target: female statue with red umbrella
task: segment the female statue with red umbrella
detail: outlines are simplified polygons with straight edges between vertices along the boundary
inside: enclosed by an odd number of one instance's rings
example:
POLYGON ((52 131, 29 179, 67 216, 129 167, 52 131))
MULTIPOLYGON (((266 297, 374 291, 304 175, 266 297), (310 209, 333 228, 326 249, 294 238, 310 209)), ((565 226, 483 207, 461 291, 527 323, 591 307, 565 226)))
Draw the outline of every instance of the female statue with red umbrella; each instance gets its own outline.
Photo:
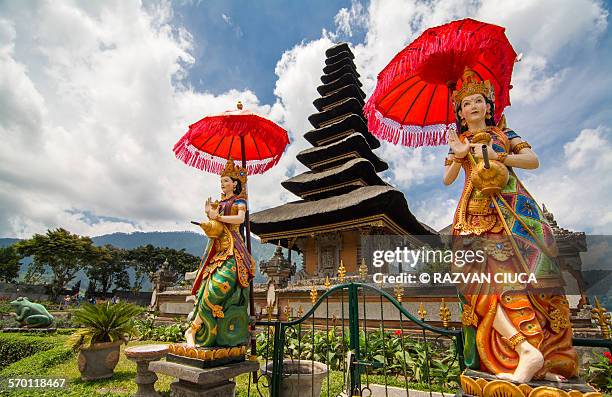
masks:
POLYGON ((464 337, 464 357, 467 367, 488 372, 506 380, 523 383, 539 377, 560 382, 578 373, 577 355, 573 347, 568 303, 560 288, 562 284, 559 268, 555 261, 556 249, 553 234, 538 205, 516 176, 512 168, 538 168, 538 160, 530 145, 504 126, 503 109, 510 104, 509 93, 513 65, 517 57, 501 27, 469 19, 465 19, 429 29, 396 56, 379 74, 376 89, 364 107, 370 131, 382 139, 407 146, 440 145, 448 142, 450 151, 445 163, 444 184, 452 184, 462 169, 465 175, 464 186, 452 224, 453 248, 465 250, 484 250, 484 261, 452 269, 457 272, 496 274, 534 274, 540 284, 535 288, 527 283, 513 282, 485 285, 466 284, 460 288, 464 337))
POLYGON ((206 360, 244 357, 250 332, 251 354, 256 355, 255 335, 248 323, 256 318, 252 291, 255 263, 251 255, 249 212, 247 204, 247 174, 262 174, 278 163, 289 141, 287 132, 275 123, 251 111, 243 109, 242 102, 237 102, 237 109, 207 116, 190 126, 188 132, 173 146, 176 157, 192 167, 221 175, 222 200, 213 202, 209 197, 205 204, 205 212, 209 220, 198 224, 210 239, 197 272, 190 273, 196 275, 191 294, 195 297, 194 309, 190 315, 190 328, 186 331, 187 349, 170 352, 206 360), (241 233, 241 225, 245 228, 244 239, 241 233), (235 164, 233 159, 240 160, 241 166, 235 164))
POLYGON ((466 362, 495 374, 500 378, 524 383, 536 377, 559 382, 577 375, 578 366, 576 353, 572 346, 572 330, 570 324, 568 302, 562 293, 558 267, 554 260, 556 248, 552 231, 535 201, 519 180, 512 168, 534 169, 539 166, 538 160, 530 145, 512 130, 499 128, 492 122, 494 109, 491 85, 487 82, 479 81, 473 72, 467 69, 462 78, 461 88, 453 93, 454 106, 462 132, 450 131, 448 139, 450 150, 445 162, 444 184, 454 183, 461 169, 465 174, 464 188, 453 221, 452 231, 455 249, 482 249, 486 255, 485 262, 466 265, 457 271, 491 274, 500 273, 536 273, 539 284, 534 288, 516 283, 481 285, 465 285, 461 288, 463 313, 462 320, 466 334, 466 362), (490 189, 500 189, 495 195, 490 193, 490 189))

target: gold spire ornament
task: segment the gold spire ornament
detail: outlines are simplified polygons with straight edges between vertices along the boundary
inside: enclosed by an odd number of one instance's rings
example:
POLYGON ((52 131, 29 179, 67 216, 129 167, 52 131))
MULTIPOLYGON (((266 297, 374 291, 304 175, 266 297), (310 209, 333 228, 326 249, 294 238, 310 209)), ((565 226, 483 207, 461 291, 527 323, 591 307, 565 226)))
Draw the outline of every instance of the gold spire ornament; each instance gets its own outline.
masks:
POLYGON ((327 290, 328 289, 331 287, 331 283, 329 277, 330 276, 326 276, 325 284, 324 284, 327 290))
POLYGON ((310 295, 311 303, 314 305, 316 303, 318 295, 318 292, 316 288, 314 282, 310 291, 310 295))
POLYGON ((287 306, 285 308, 284 313, 287 321, 291 321, 291 317, 292 311, 291 307, 287 304, 287 306))
POLYGON ((358 270, 360 277, 362 280, 366 280, 368 273, 368 269, 365 260, 365 258, 362 258, 361 263, 358 270))
POLYGON ((444 298, 442 298, 442 299, 439 311, 440 318, 444 327, 444 328, 448 328, 450 319, 451 319, 451 315, 450 310, 447 305, 444 298))
POLYGON ((239 180, 241 184, 241 190, 237 197, 242 198, 246 198, 247 169, 239 166, 235 164, 231 156, 228 160, 224 169, 221 173, 221 177, 229 177, 235 180, 239 180))
POLYGON ((401 304, 403 299, 404 288, 402 286, 398 286, 394 288, 394 290, 395 296, 397 301, 401 304))
POLYGON ((300 305, 298 308, 297 313, 297 317, 300 318, 303 316, 304 312, 303 307, 300 305))
POLYGON ((346 274, 346 270, 343 264, 343 262, 344 261, 340 260, 340 264, 338 268, 338 277, 341 283, 343 283, 345 280, 346 274))
POLYGON ((423 302, 420 302, 420 304, 419 309, 417 313, 422 321, 424 321, 427 314, 427 312, 424 306, 423 302))
POLYGON ((606 308, 602 307, 599 299, 595 296, 595 307, 591 311, 593 315, 593 319, 597 322, 601 330, 602 335, 604 339, 611 339, 611 335, 610 331, 611 325, 611 316, 609 312, 607 312, 606 308))

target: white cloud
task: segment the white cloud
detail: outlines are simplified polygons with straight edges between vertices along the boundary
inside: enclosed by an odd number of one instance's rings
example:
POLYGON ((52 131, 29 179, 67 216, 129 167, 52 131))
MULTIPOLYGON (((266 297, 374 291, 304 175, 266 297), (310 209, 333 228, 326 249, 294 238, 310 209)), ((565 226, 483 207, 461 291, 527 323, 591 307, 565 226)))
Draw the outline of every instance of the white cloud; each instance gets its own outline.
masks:
POLYGON ((546 168, 527 175, 525 179, 525 185, 540 203, 545 203, 546 207, 554 214, 556 219, 562 227, 584 231, 593 234, 609 234, 612 230, 612 205, 609 198, 612 194, 612 142, 610 138, 610 128, 602 126, 592 129, 583 129, 575 138, 564 145, 564 155, 552 164, 548 164, 546 168))
POLYGON ((253 92, 232 90, 221 95, 194 92, 184 80, 194 59, 190 53, 193 39, 183 28, 171 26, 172 10, 168 3, 155 4, 145 9, 136 2, 121 1, 82 4, 48 2, 30 7, 19 3, 5 3, 1 6, 3 18, 0 22, 0 138, 4 142, 0 149, 0 228, 2 235, 23 237, 50 227, 65 227, 75 232, 92 235, 112 231, 188 229, 190 219, 201 219, 201 206, 207 195, 218 193, 218 178, 188 167, 174 158, 172 147, 191 123, 207 114, 233 108, 240 98, 248 108, 277 119, 283 114, 273 106, 261 106, 253 92), (106 220, 92 224, 78 211, 131 220, 137 223, 106 220))
POLYGON ((366 26, 368 20, 366 10, 360 2, 352 0, 350 9, 346 8, 340 9, 333 19, 336 26, 336 36, 341 34, 352 38, 354 28, 362 28, 366 26))
POLYGON ((230 26, 232 26, 231 18, 227 15, 223 13, 222 12, 221 16, 224 22, 230 26))

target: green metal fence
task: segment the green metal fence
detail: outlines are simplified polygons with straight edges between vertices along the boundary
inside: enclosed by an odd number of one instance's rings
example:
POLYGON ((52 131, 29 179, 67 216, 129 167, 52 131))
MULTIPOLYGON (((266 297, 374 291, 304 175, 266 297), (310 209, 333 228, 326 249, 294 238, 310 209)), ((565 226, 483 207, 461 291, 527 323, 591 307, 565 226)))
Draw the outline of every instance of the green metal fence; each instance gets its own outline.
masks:
MULTIPOLYGON (((332 396, 340 393, 335 392, 332 377, 338 378, 342 373, 342 389, 345 394, 356 396, 371 395, 374 382, 387 394, 390 384, 403 385, 408 396, 411 384, 416 383, 429 390, 445 388, 435 383, 433 369, 437 379, 448 379, 451 372, 463 369, 463 345, 461 330, 435 327, 415 317, 395 298, 385 291, 367 284, 352 282, 334 286, 324 293, 302 317, 287 321, 258 321, 259 339, 259 353, 263 359, 265 368, 272 366, 271 371, 263 371, 261 376, 255 380, 260 395, 280 396, 282 379, 288 376, 283 368, 286 357, 299 366, 309 362, 314 371, 315 360, 327 365, 328 370, 323 385, 323 395, 332 396), (392 329, 386 328, 385 311, 384 305, 388 302, 395 308, 399 317, 398 325, 392 329), (452 356, 446 356, 447 364, 436 367, 433 351, 436 346, 446 352, 453 351, 452 356), (339 315, 333 318, 330 314, 330 298, 334 298, 336 305, 341 307, 339 315), (378 310, 373 309, 377 300, 378 310), (413 369, 418 365, 418 373, 413 369), (445 342, 439 343, 441 337, 445 342)), ((304 381, 311 386, 311 395, 317 395, 314 382, 304 381)), ((303 375, 298 372, 298 388, 300 384, 299 376, 313 376, 312 373, 303 375)))
MULTIPOLYGON (((249 395, 281 397, 287 393, 282 386, 294 371, 285 369, 287 360, 295 367, 310 368, 309 373, 296 372, 297 382, 293 382, 303 395, 317 396, 319 387, 314 380, 315 362, 320 362, 327 366, 321 396, 352 396, 389 395, 391 387, 405 389, 405 395, 409 397, 415 388, 430 393, 439 392, 447 396, 454 396, 459 383, 458 375, 464 369, 463 350, 463 338, 461 330, 432 326, 407 310, 400 301, 382 289, 364 283, 350 282, 332 287, 321 295, 307 312, 298 318, 283 321, 277 320, 257 321, 258 337, 258 353, 264 369, 258 375, 254 374, 249 385, 249 395), (389 304, 397 311, 392 322, 397 325, 389 329, 389 304), (330 310, 330 298, 339 309, 339 315, 330 310)), ((607 347, 612 353, 612 340, 574 338, 574 346, 607 347)))

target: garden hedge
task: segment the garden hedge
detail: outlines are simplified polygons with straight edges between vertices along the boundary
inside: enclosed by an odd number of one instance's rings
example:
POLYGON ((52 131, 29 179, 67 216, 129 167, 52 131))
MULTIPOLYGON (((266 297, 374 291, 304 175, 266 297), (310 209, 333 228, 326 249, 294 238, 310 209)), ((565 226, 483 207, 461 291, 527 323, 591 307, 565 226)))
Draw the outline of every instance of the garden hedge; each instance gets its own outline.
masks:
POLYGON ((0 371, 9 365, 39 352, 49 350, 63 344, 64 337, 41 335, 5 333, 0 333, 0 371))

